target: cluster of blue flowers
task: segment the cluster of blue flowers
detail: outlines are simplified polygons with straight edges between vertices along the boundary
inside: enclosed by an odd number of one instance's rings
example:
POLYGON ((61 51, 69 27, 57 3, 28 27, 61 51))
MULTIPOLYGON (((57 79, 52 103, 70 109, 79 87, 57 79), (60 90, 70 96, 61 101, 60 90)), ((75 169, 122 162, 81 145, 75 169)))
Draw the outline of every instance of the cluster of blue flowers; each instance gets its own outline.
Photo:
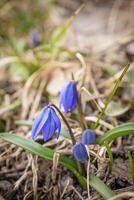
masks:
MULTIPOLYGON (((53 107, 54 106, 49 105, 44 108, 43 109, 35 120, 33 124, 32 131, 32 137, 34 140, 41 131, 43 136, 44 141, 47 141, 51 139, 56 131, 57 131, 57 139, 59 138, 61 130, 61 122, 53 107)), ((59 101, 59 108, 64 110, 65 113, 73 111, 77 106, 79 98, 79 94, 77 90, 76 83, 76 82, 72 80, 73 81, 69 81, 63 88, 60 94, 59 101)), ((73 148, 73 154, 76 160, 83 161, 88 160, 88 155, 85 144, 86 145, 95 144, 95 134, 93 130, 87 129, 82 133, 82 137, 81 142, 74 145, 73 148)))

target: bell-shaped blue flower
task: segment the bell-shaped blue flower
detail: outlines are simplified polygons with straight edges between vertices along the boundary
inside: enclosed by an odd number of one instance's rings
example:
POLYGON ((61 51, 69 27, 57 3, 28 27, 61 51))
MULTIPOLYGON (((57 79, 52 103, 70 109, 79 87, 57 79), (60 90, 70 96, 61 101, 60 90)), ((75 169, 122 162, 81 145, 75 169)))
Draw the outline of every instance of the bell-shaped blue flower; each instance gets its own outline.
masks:
POLYGON ((77 143, 79 144, 75 144, 73 148, 73 154, 76 160, 83 162, 87 160, 88 160, 88 155, 85 145, 81 143, 77 143))
POLYGON ((92 130, 90 129, 85 130, 82 134, 82 138, 81 142, 84 144, 88 145, 95 144, 95 132, 92 130))
POLYGON ((56 131, 57 129, 57 139, 58 139, 60 134, 61 128, 61 124, 60 120, 55 111, 51 106, 46 106, 40 113, 36 119, 35 120, 33 124, 32 131, 32 138, 35 139, 39 133, 40 132, 42 132, 43 136, 43 139, 46 141, 50 140, 56 131))
POLYGON ((64 110, 66 113, 71 111, 75 109, 78 103, 79 95, 79 94, 76 87, 76 82, 72 80, 73 81, 69 81, 63 88, 60 94, 59 101, 59 107, 64 109, 64 110))

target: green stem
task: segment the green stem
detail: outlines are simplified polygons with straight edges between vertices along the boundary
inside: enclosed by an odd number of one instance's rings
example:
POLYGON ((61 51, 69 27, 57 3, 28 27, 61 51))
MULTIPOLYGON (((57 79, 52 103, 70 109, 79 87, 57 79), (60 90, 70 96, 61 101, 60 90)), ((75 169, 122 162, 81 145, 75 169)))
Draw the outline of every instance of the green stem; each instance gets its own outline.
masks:
MULTIPOLYGON (((69 131, 70 135, 73 145, 77 144, 76 143, 76 140, 74 136, 74 134, 69 124, 64 115, 56 105, 52 104, 50 104, 50 106, 55 108, 62 118, 67 127, 69 131)), ((82 174, 84 174, 84 172, 82 164, 80 162, 76 161, 78 169, 78 171, 82 174)))
POLYGON ((127 64, 119 78, 116 82, 114 87, 108 99, 107 98, 107 102, 106 102, 104 107, 100 113, 97 120, 93 126, 93 129, 97 128, 98 125, 100 120, 102 119, 103 115, 104 115, 108 105, 112 99, 116 92, 122 80, 122 79, 126 73, 130 65, 129 63, 128 66, 127 64))
POLYGON ((113 156, 112 151, 108 143, 106 141, 105 143, 105 147, 106 147, 109 158, 109 171, 111 174, 113 163, 113 156))
POLYGON ((50 106, 55 108, 58 112, 62 118, 67 127, 69 131, 70 135, 73 145, 77 144, 76 143, 76 141, 72 130, 69 124, 64 115, 59 109, 56 105, 52 104, 50 104, 50 106))
POLYGON ((130 171, 133 183, 134 183, 134 161, 130 152, 129 150, 128 154, 129 162, 130 171))

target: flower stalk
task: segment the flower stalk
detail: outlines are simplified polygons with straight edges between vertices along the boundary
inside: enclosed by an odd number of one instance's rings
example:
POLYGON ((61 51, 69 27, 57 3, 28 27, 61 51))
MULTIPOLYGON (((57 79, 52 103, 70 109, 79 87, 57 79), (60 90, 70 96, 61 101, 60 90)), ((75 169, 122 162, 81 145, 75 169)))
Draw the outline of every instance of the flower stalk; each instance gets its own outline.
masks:
POLYGON ((74 146, 76 143, 76 141, 72 130, 69 124, 64 115, 56 105, 52 104, 49 105, 54 108, 55 108, 62 118, 67 127, 69 131, 70 136, 73 144, 74 146))
MULTIPOLYGON (((59 113, 67 127, 69 131, 73 146, 74 145, 76 144, 76 140, 74 136, 73 132, 69 124, 64 115, 60 110, 55 104, 50 104, 51 107, 55 108, 58 113, 59 113)), ((76 161, 78 169, 78 171, 82 174, 84 174, 84 168, 82 164, 77 160, 76 161)))

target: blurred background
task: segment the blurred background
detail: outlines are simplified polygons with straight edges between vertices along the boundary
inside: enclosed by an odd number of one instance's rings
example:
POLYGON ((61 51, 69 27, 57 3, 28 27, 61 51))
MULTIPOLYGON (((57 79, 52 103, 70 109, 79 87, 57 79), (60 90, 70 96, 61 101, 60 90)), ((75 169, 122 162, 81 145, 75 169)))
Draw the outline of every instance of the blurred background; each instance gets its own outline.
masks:
MULTIPOLYGON (((44 53, 43 57, 38 54, 39 59, 48 60, 52 55, 50 46, 56 46, 65 47, 60 49, 60 54, 53 56, 61 60, 65 60, 67 56, 67 48, 70 51, 79 51, 85 54, 98 56, 107 54, 110 52, 115 52, 106 58, 109 66, 109 60, 114 57, 119 63, 124 63, 124 53, 130 61, 133 60, 133 35, 134 27, 133 23, 134 15, 134 4, 133 0, 107 0, 109 1, 101 0, 92 1, 88 0, 75 1, 67 0, 69 1, 55 0, 44 1, 38 0, 20 2, 13 0, 4 0, 0 2, 0 55, 1 57, 17 55, 23 59, 22 56, 26 56, 22 62, 26 62, 27 68, 23 63, 19 64, 13 62, 10 67, 10 71, 15 72, 11 75, 19 75, 21 79, 25 79, 39 67, 34 63, 35 59, 32 59, 32 56, 29 51, 33 46, 44 45, 43 51, 37 49, 36 54, 44 53), (74 12, 80 8, 80 11, 72 22, 69 23, 58 37, 56 36, 57 28, 63 26, 68 19, 75 14, 74 12), (32 40, 37 40, 34 45, 32 40)), ((115 70, 114 65, 113 68, 108 70, 115 70)), ((105 62, 103 68, 105 68, 105 62)))

